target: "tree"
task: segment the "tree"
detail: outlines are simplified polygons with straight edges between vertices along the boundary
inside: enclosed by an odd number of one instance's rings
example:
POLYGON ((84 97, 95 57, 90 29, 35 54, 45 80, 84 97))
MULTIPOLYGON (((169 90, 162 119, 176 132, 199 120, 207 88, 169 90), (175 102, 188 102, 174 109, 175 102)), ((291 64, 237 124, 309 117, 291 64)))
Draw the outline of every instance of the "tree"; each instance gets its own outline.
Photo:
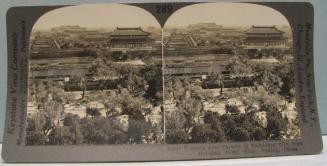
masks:
POLYGON ((150 133, 151 129, 151 123, 147 122, 143 120, 139 120, 129 119, 129 127, 127 132, 128 138, 129 136, 130 143, 135 144, 137 144, 144 143, 146 136, 147 138, 150 133))
POLYGON ((257 141, 266 140, 267 139, 267 135, 266 131, 262 128, 257 127, 254 132, 253 135, 253 139, 257 141))
POLYGON ((223 94, 224 82, 224 75, 220 73, 221 74, 213 74, 212 77, 213 77, 212 79, 214 84, 218 85, 220 88, 220 96, 224 95, 223 94))
POLYGON ((140 77, 133 73, 129 73, 125 84, 126 87, 130 92, 132 96, 141 96, 145 93, 146 89, 145 91, 145 86, 148 86, 145 84, 147 84, 145 80, 141 77, 140 77))
POLYGON ((85 95, 85 92, 87 88, 87 81, 85 77, 86 76, 80 75, 82 74, 78 74, 74 76, 73 77, 72 79, 75 83, 76 81, 78 86, 82 91, 82 95, 81 99, 84 99, 85 95))
POLYGON ((206 111, 204 115, 204 123, 208 124, 212 124, 214 119, 213 120, 214 116, 213 118, 213 112, 211 111, 206 111))
POLYGON ((225 136, 226 139, 228 140, 232 140, 233 136, 233 131, 237 130, 236 129, 236 124, 232 116, 228 114, 225 114, 221 116, 220 119, 221 122, 224 130, 225 136))
POLYGON ((162 101, 162 96, 159 96, 156 94, 161 93, 162 93, 162 71, 161 66, 155 65, 148 65, 146 66, 140 70, 139 75, 145 79, 143 80, 146 80, 148 88, 144 88, 146 89, 145 97, 149 99, 158 100, 162 101))
POLYGON ((172 81, 173 81, 173 92, 175 100, 177 100, 177 102, 181 100, 181 99, 185 97, 185 89, 183 85, 181 80, 180 79, 175 77, 172 81))
POLYGON ((279 94, 283 96, 290 102, 292 101, 295 96, 295 92, 294 77, 294 70, 293 65, 287 63, 283 63, 275 67, 277 68, 275 69, 281 79, 282 83, 282 87, 281 85, 279 94))
MULTIPOLYGON (((246 58, 242 56, 236 55, 234 55, 228 62, 225 68, 226 68, 227 71, 231 71, 229 72, 233 75, 243 75, 253 74, 254 72, 249 60, 246 58)), ((241 83, 241 81, 239 77, 237 76, 236 79, 237 85, 240 89, 241 83)))
POLYGON ((166 143, 171 144, 183 144, 188 143, 188 137, 189 137, 187 132, 184 131, 186 130, 176 129, 170 129, 166 130, 166 143))
POLYGON ((73 122, 73 114, 72 113, 68 113, 67 116, 66 114, 63 120, 64 127, 65 126, 72 126, 73 122))
POLYGON ((204 124, 195 124, 192 129, 192 130, 190 134, 191 138, 191 142, 194 143, 210 143, 215 142, 215 132, 211 129, 210 125, 204 124))
POLYGON ((202 103, 199 99, 195 99, 189 96, 179 102, 181 103, 176 107, 178 107, 178 111, 182 113, 185 118, 185 126, 184 126, 187 131, 189 129, 197 122, 195 121, 199 121, 199 118, 201 114, 203 111, 203 107, 202 103))
POLYGON ((78 144, 82 144, 83 142, 83 136, 81 132, 80 119, 78 115, 74 115, 70 113, 66 114, 64 119, 63 121, 64 127, 69 127, 69 131, 71 134, 71 144, 75 144, 74 145, 78 144))
POLYGON ((34 80, 33 79, 33 84, 35 87, 34 92, 33 94, 35 95, 35 99, 37 103, 43 103, 43 99, 44 101, 47 96, 47 93, 46 88, 47 88, 42 81, 34 80))
POLYGON ((72 115, 72 121, 70 129, 71 134, 72 132, 73 137, 72 144, 77 145, 82 144, 84 139, 82 134, 81 131, 80 119, 78 115, 74 115, 73 117, 72 115))
POLYGON ((124 89, 123 89, 120 96, 119 97, 120 103, 122 110, 122 114, 125 114, 130 116, 128 117, 137 120, 144 120, 146 114, 150 113, 150 111, 147 111, 149 106, 149 104, 147 100, 142 97, 138 96, 132 96, 128 90, 124 89))
POLYGON ((246 91, 241 91, 239 94, 241 100, 243 105, 244 105, 245 109, 245 113, 251 113, 250 111, 252 107, 253 110, 253 106, 257 100, 257 96, 252 92, 248 90, 246 91))
POLYGON ((41 121, 42 127, 42 131, 45 137, 48 138, 51 133, 52 131, 53 133, 54 128, 59 125, 59 120, 64 109, 64 107, 62 103, 55 100, 54 101, 52 96, 56 96, 51 93, 49 94, 48 95, 47 100, 42 104, 42 108, 44 108, 40 110, 41 114, 41 116, 38 116, 42 122, 41 121))
POLYGON ((240 110, 239 109, 236 105, 232 105, 226 104, 225 107, 226 113, 230 113, 234 115, 236 115, 240 114, 240 110))
POLYGON ((109 141, 106 140, 108 140, 108 136, 101 130, 97 130, 93 133, 95 134, 91 136, 91 141, 95 143, 96 144, 105 144, 109 141))
POLYGON ((127 144, 128 142, 128 137, 125 133, 121 131, 116 129, 111 129, 113 130, 109 133, 107 133, 108 139, 108 144, 127 144))
POLYGON ((88 116, 90 115, 92 117, 101 116, 101 112, 98 110, 100 109, 88 107, 86 108, 86 112, 85 112, 87 117, 88 116))
POLYGON ((111 102, 110 102, 107 100, 103 101, 103 104, 106 110, 106 116, 109 117, 110 116, 116 112, 115 105, 111 102))
POLYGON ((268 92, 273 93, 279 92, 282 85, 282 81, 280 77, 276 74, 278 73, 268 71, 266 70, 265 74, 263 76, 262 80, 263 84, 262 84, 268 92))
POLYGON ((104 131, 103 131, 105 124, 106 120, 104 118, 100 117, 96 118, 91 118, 93 119, 86 118, 82 118, 80 122, 81 126, 81 129, 84 140, 85 143, 90 144, 104 144, 108 142, 108 137, 104 131))
POLYGON ((267 112, 267 122, 268 120, 267 129, 267 133, 270 138, 274 140, 275 139, 280 139, 282 135, 282 133, 286 131, 287 130, 287 126, 288 122, 287 119, 283 118, 282 114, 278 111, 271 111, 267 112))
POLYGON ((113 79, 118 76, 118 70, 117 72, 118 67, 117 65, 110 61, 106 61, 102 59, 99 59, 97 63, 97 70, 96 75, 98 78, 102 78, 104 80, 113 79))
POLYGON ((26 132, 26 145, 44 145, 46 143, 46 139, 45 137, 41 132, 37 131, 28 131, 30 132, 26 132))
POLYGON ((97 58, 94 62, 92 66, 89 68, 89 72, 91 72, 94 79, 99 81, 99 89, 103 91, 105 89, 111 88, 112 87, 108 86, 108 82, 112 82, 114 80, 119 77, 118 70, 117 72, 118 68, 117 65, 116 65, 110 61, 106 61, 102 58, 97 58))
POLYGON ((40 119, 36 119, 36 117, 33 118, 27 118, 26 136, 26 145, 42 145, 46 143, 46 138, 42 132, 37 121, 40 119))
POLYGON ((72 128, 66 126, 58 127, 60 126, 56 127, 55 127, 49 136, 49 142, 47 142, 51 145, 71 145, 75 144, 74 137, 75 135, 70 131, 71 129, 72 128))
POLYGON ((280 104, 281 99, 279 95, 275 93, 270 93, 266 90, 263 88, 259 88, 256 92, 257 97, 256 97, 258 102, 260 111, 270 112, 273 111, 277 111, 279 107, 279 102, 280 104))
POLYGON ((233 140, 236 141, 248 141, 250 140, 250 136, 249 132, 245 129, 241 127, 237 127, 235 131, 233 133, 233 140))
POLYGON ((164 91, 165 89, 164 96, 164 97, 166 101, 173 100, 174 100, 174 90, 173 86, 174 86, 171 78, 167 76, 165 76, 165 86, 164 91))
POLYGON ((173 112, 169 113, 171 114, 166 114, 166 119, 165 123, 166 127, 166 130, 172 130, 179 129, 184 130, 187 134, 188 130, 188 127, 186 125, 186 118, 183 113, 184 112, 179 111, 175 111, 173 112))
POLYGON ((215 142, 222 142, 226 141, 225 137, 225 133, 223 129, 223 127, 221 123, 219 117, 220 119, 219 114, 213 114, 212 123, 212 127, 211 127, 214 132, 213 139, 214 137, 215 142))

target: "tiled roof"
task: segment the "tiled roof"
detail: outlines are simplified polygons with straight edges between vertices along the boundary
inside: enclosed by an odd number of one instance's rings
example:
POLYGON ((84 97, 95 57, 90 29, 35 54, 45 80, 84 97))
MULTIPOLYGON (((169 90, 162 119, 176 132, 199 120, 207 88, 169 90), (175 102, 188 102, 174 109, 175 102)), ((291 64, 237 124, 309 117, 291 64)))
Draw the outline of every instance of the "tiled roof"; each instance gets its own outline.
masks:
POLYGON ((110 36, 128 36, 132 35, 141 36, 146 35, 144 36, 150 35, 150 33, 143 31, 140 27, 136 28, 121 28, 117 27, 114 31, 110 33, 110 36))
POLYGON ((245 33, 250 34, 255 34, 253 33, 258 34, 283 34, 284 32, 277 29, 276 26, 252 26, 249 30, 245 31, 245 33))
POLYGON ((215 23, 199 23, 197 24, 195 25, 197 26, 219 26, 215 23))

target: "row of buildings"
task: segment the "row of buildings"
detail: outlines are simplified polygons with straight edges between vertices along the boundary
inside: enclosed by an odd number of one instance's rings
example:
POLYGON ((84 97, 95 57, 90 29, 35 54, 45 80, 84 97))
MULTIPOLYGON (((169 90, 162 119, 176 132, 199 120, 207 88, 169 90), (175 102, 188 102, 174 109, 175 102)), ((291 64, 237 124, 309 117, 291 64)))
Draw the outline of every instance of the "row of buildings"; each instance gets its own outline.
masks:
MULTIPOLYGON (((222 72, 231 54, 244 52, 256 59, 260 59, 263 55, 268 55, 270 59, 265 61, 275 63, 279 61, 270 56, 282 53, 286 55, 291 52, 290 42, 292 41, 285 32, 280 30, 275 26, 253 26, 244 31, 236 28, 225 28, 214 23, 201 23, 188 26, 186 29, 172 29, 165 32, 164 44, 165 64, 165 75, 183 75, 187 74, 196 75, 201 75, 213 72, 222 72), (179 56, 183 60, 177 60, 179 56)), ((157 59, 161 60, 161 30, 151 27, 146 30, 140 27, 132 28, 122 28, 118 27, 113 30, 96 31, 77 26, 62 26, 51 29, 49 32, 39 32, 34 34, 31 43, 31 57, 35 62, 30 64, 30 76, 33 78, 38 78, 42 79, 52 77, 56 77, 60 80, 65 80, 65 78, 77 73, 84 75, 90 75, 89 69, 91 65, 90 58, 99 54, 108 54, 113 56, 125 54, 131 54, 128 56, 135 56, 138 54, 147 54, 158 55, 157 59)))
POLYGON ((165 46, 168 51, 182 51, 191 49, 195 49, 195 51, 202 49, 212 50, 218 47, 237 47, 246 51, 250 53, 257 52, 263 50, 286 51, 291 51, 292 40, 289 36, 290 31, 287 34, 283 31, 279 30, 276 26, 253 26, 245 30, 237 28, 225 28, 214 23, 198 23, 200 24, 191 25, 184 29, 177 30, 177 29, 170 30, 170 36, 166 38, 165 46))
MULTIPOLYGON (((286 51, 290 50, 292 40, 286 37, 284 32, 280 30, 275 26, 253 26, 244 32, 234 28, 224 28, 214 23, 201 23, 199 24, 191 25, 185 30, 174 30, 167 32, 169 35, 164 42, 165 49, 169 51, 184 51, 192 49, 201 50, 212 50, 218 47, 226 46, 227 47, 240 47, 246 50, 250 53, 263 50, 286 51)), ((66 51, 71 50, 69 51, 84 49, 89 47, 93 49, 105 49, 109 51, 122 51, 143 50, 152 51, 155 49, 160 49, 159 43, 161 39, 155 34, 156 38, 152 38, 153 35, 139 27, 137 28, 122 28, 118 27, 111 32, 91 31, 79 26, 60 26, 62 27, 53 28, 50 33, 37 34, 32 41, 31 48, 32 52, 32 56, 44 52, 54 52, 63 49, 66 51), (156 42, 158 46, 154 46, 156 42)))
POLYGON ((141 27, 133 28, 122 28, 118 27, 114 30, 110 32, 95 30, 88 30, 85 28, 77 26, 62 26, 52 29, 48 32, 36 32, 31 42, 31 57, 36 56, 41 53, 45 52, 66 51, 79 50, 79 51, 87 48, 111 51, 120 51, 143 50, 150 51, 156 48, 156 41, 161 39, 152 38, 151 33, 144 31, 141 27))
POLYGON ((219 73, 226 72, 225 67, 232 55, 246 55, 251 61, 273 65, 279 62, 280 59, 286 59, 287 62, 292 63, 292 36, 288 33, 292 32, 285 32, 274 26, 252 26, 246 29, 234 28, 225 28, 214 23, 201 23, 197 24, 191 25, 184 29, 171 29, 166 33, 170 33, 170 35, 166 37, 166 41, 164 42, 165 54, 164 58, 166 66, 164 73, 167 75, 196 77, 204 79, 211 73, 219 73), (180 57, 179 59, 175 57, 180 57))
POLYGON ((67 81, 71 77, 75 75, 90 76, 91 74, 89 69, 92 67, 94 59, 98 56, 109 56, 119 61, 126 59, 128 57, 136 57, 144 55, 155 55, 161 52, 161 43, 157 43, 158 37, 157 33, 161 34, 161 30, 159 31, 153 28, 148 29, 153 33, 147 32, 140 27, 128 28, 122 28, 118 27, 113 30, 89 30, 86 28, 78 26, 62 26, 53 28, 49 31, 39 32, 34 32, 34 33, 31 39, 30 52, 31 61, 30 62, 30 73, 29 75, 31 79, 40 79, 45 80, 50 78, 56 81, 67 81))

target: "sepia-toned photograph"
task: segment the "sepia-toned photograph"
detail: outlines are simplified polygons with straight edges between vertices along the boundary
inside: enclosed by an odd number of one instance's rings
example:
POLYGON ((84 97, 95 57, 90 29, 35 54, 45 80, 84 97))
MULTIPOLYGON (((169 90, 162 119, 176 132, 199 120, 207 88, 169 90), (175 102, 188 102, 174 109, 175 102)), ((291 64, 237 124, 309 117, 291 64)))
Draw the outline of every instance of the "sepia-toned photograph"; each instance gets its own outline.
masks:
POLYGON ((54 3, 47 6, 43 4, 24 6, 7 6, 6 19, 7 55, 4 67, 7 69, 6 98, 6 109, 3 142, 1 155, 4 163, 32 162, 41 163, 60 163, 145 162, 201 160, 208 160, 317 154, 322 152, 325 138, 321 136, 318 101, 316 92, 315 61, 317 55, 314 49, 317 44, 313 38, 317 32, 316 15, 316 5, 309 2, 248 2, 233 0, 233 2, 192 2, 106 3, 54 3))
POLYGON ((34 25, 30 39, 27 120, 25 138, 26 145, 75 145, 136 144, 160 144, 164 142, 162 99, 163 93, 161 27, 154 17, 148 12, 138 7, 119 4, 91 4, 65 7, 53 10, 43 15, 34 25))
POLYGON ((286 18, 279 12, 271 8, 255 4, 237 3, 204 3, 187 6, 172 14, 165 24, 163 35, 164 57, 164 99, 165 121, 165 141, 169 144, 204 143, 274 140, 287 140, 300 139, 300 133, 298 115, 295 105, 295 90, 292 45, 293 40, 291 28, 286 18))
POLYGON ((25 145, 104 145, 127 144, 166 144, 207 143, 273 140, 289 140, 300 139, 299 123, 295 103, 295 90, 293 61, 292 30, 286 18, 276 10, 261 5, 237 3, 203 3, 184 7, 173 13, 162 28, 150 13, 139 7, 119 4, 101 4, 70 6, 53 10, 40 17, 33 27, 30 39, 27 116, 25 136, 25 145))

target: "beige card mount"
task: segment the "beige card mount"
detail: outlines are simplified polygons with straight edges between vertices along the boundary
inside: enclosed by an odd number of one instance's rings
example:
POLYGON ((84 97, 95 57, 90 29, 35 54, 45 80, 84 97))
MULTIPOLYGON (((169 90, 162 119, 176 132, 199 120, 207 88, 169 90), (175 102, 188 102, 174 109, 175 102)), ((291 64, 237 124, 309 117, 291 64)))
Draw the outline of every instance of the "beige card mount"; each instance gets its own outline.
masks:
POLYGON ((111 3, 85 4, 70 6, 32 6, 10 8, 7 13, 8 66, 8 84, 6 124, 2 156, 6 162, 98 162, 185 160, 253 157, 310 154, 320 153, 322 145, 315 95, 313 63, 313 6, 306 2, 281 2, 241 3, 235 2, 147 3, 125 4, 111 3))

